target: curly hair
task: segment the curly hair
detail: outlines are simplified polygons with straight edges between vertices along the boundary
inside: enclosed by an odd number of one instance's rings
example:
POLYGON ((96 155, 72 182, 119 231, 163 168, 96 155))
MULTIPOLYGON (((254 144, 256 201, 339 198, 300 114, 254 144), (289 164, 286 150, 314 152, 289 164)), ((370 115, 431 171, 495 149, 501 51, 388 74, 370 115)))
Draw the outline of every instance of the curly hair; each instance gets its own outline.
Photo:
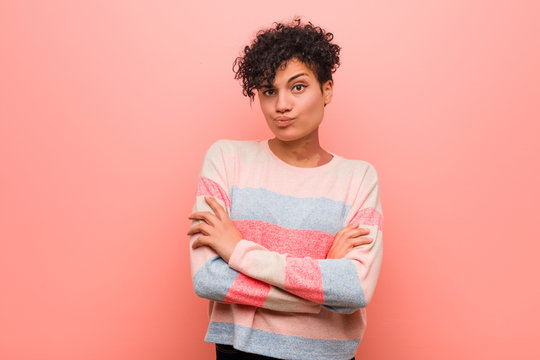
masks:
POLYGON ((242 79, 243 94, 253 100, 255 96, 254 89, 259 89, 264 85, 273 83, 277 69, 290 59, 296 58, 309 66, 316 76, 321 88, 323 83, 332 79, 332 75, 340 65, 339 53, 341 48, 332 42, 334 35, 309 22, 303 25, 300 18, 295 18, 290 24, 276 23, 273 28, 260 30, 250 45, 245 47, 242 56, 236 58, 233 65, 236 80, 242 79))

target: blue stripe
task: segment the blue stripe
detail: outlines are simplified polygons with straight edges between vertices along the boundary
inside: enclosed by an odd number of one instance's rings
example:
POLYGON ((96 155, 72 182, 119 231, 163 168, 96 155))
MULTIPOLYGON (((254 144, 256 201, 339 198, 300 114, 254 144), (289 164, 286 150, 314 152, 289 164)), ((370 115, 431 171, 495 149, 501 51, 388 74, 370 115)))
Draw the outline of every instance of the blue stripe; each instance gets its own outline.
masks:
POLYGON ((302 360, 347 360, 353 358, 359 345, 361 340, 325 340, 277 334, 224 322, 210 322, 208 330, 205 339, 206 342, 218 343, 232 345, 237 349, 243 351, 272 357, 281 359, 302 360))
POLYGON ((336 233, 344 227, 345 219, 350 209, 351 205, 346 205, 341 201, 337 201, 327 198, 296 198, 291 196, 279 194, 262 188, 244 188, 232 187, 230 191, 231 197, 231 220, 255 220, 262 221, 290 229, 317 230, 332 234, 336 233))
POLYGON ((239 273, 228 266, 228 265, 221 257, 217 256, 207 261, 197 272, 193 278, 193 286, 197 295, 204 298, 215 301, 222 302, 239 273))
POLYGON ((340 313, 351 313, 357 310, 361 307, 366 307, 365 298, 353 260, 343 259, 328 259, 319 261, 321 271, 324 295, 324 301, 325 307, 329 310, 340 313))

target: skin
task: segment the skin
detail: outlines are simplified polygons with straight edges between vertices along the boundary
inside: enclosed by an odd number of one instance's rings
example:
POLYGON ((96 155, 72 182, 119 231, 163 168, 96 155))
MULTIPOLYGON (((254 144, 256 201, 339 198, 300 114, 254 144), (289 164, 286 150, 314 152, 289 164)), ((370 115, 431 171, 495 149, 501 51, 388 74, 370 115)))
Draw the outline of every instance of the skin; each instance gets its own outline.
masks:
POLYGON ((241 233, 237 230, 232 221, 229 217, 227 211, 219 204, 215 198, 211 197, 205 197, 206 201, 214 212, 196 212, 190 215, 188 219, 195 220, 203 220, 190 228, 187 234, 192 235, 198 233, 202 234, 196 239, 192 245, 193 249, 203 246, 210 246, 221 257, 228 263, 235 246, 242 238, 241 233))
MULTIPOLYGON (((274 136, 268 143, 273 153, 285 162, 298 167, 317 167, 330 162, 333 156, 320 146, 318 131, 324 116, 324 107, 332 100, 333 83, 330 79, 321 85, 310 67, 294 58, 279 66, 273 84, 265 84, 258 91, 260 106, 267 123, 274 136)), ((208 211, 191 213, 189 220, 200 220, 188 230, 188 235, 201 234, 191 246, 195 249, 202 246, 209 246, 228 263, 236 245, 243 237, 235 227, 226 210, 213 197, 204 197, 213 212, 208 211)), ((356 246, 369 244, 374 240, 364 236, 369 234, 369 229, 358 228, 356 224, 349 224, 337 233, 326 259, 341 259, 356 246)))
POLYGON ((269 141, 269 147, 281 160, 294 166, 303 167, 315 167, 323 165, 331 160, 333 156, 320 146, 318 130, 324 116, 324 107, 331 102, 333 91, 333 83, 331 79, 321 84, 309 66, 294 58, 278 67, 273 85, 266 84, 257 91, 261 110, 270 129, 275 137, 269 141), (293 121, 289 124, 281 127, 277 120, 282 118, 288 118, 293 121))

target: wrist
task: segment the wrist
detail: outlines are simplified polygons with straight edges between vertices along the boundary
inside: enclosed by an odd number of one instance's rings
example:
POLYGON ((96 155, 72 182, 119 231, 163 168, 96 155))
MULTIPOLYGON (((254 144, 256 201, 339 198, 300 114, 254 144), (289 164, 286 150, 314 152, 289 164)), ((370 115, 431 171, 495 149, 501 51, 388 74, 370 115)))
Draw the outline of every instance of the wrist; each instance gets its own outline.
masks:
POLYGON ((223 250, 222 254, 220 254, 224 261, 228 263, 229 263, 230 259, 232 256, 236 247, 238 244, 242 239, 240 238, 236 238, 233 240, 231 240, 223 250))

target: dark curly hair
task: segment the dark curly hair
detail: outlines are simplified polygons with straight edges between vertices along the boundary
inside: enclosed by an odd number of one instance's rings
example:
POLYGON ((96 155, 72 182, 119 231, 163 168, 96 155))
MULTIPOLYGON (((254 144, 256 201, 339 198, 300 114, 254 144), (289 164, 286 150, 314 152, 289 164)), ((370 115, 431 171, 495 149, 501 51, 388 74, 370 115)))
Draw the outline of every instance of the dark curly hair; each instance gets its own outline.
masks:
POLYGON ((235 79, 242 79, 243 89, 243 94, 253 100, 255 96, 254 89, 259 89, 264 85, 273 83, 276 71, 280 65, 294 57, 308 65, 316 76, 321 88, 323 83, 332 79, 332 75, 340 64, 339 54, 341 47, 330 42, 334 39, 333 34, 311 23, 303 24, 300 18, 295 18, 290 24, 276 23, 273 28, 260 30, 250 46, 245 46, 242 56, 236 58, 233 65, 233 70, 235 74, 235 79))

